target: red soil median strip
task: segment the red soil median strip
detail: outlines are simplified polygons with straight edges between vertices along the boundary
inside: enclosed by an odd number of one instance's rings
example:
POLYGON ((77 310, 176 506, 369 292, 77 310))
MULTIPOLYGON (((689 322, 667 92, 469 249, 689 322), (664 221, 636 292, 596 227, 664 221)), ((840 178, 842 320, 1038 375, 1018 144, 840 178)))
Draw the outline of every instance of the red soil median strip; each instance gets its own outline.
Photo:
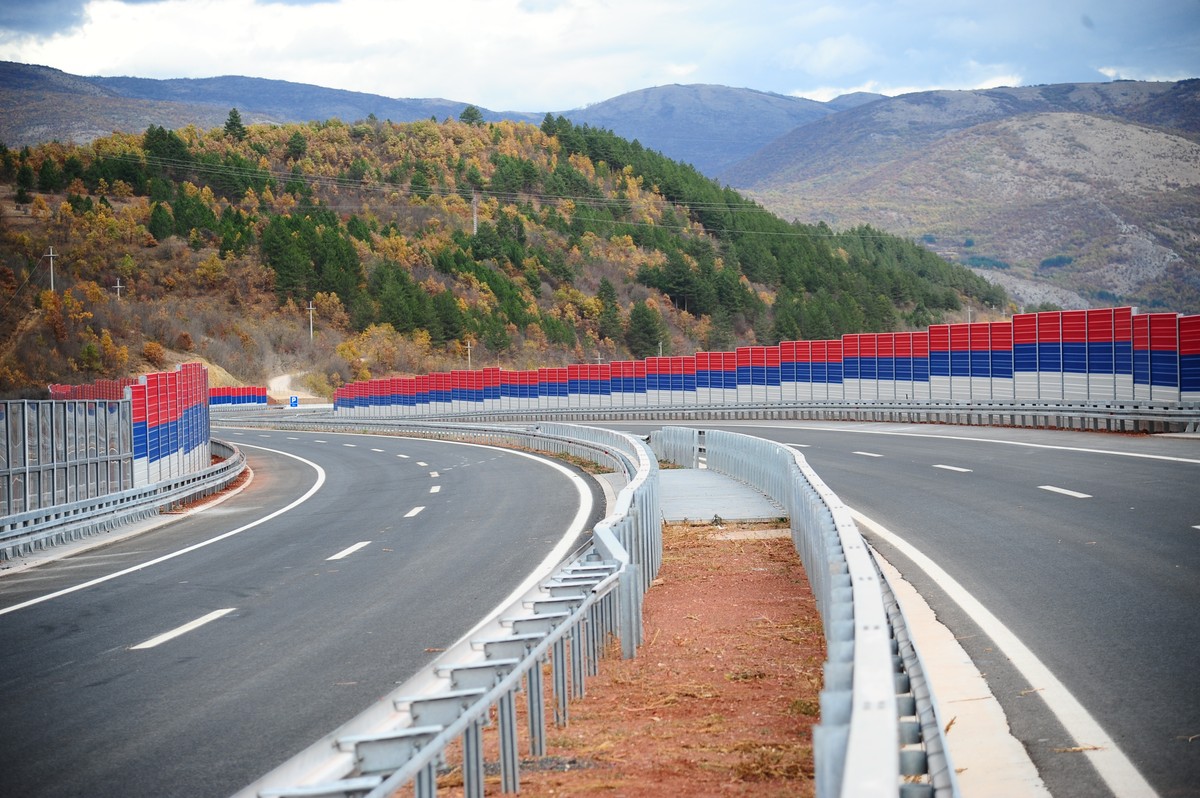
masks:
MULTIPOLYGON (((786 527, 726 524, 723 528, 675 524, 664 529, 664 564, 644 603, 645 641, 634 660, 620 660, 618 650, 600 663, 600 674, 587 680, 585 697, 569 704, 569 725, 556 729, 547 717, 547 757, 521 760, 520 795, 528 797, 572 795, 813 796, 812 726, 817 722, 825 647, 821 623, 811 591, 786 527)), ((461 773, 456 769, 439 779, 439 794, 461 794, 461 773)), ((489 775, 486 790, 489 795, 500 794, 499 775, 489 775)), ((495 741, 485 746, 488 762, 495 762, 495 741)), ((522 756, 529 749, 522 737, 522 756)))

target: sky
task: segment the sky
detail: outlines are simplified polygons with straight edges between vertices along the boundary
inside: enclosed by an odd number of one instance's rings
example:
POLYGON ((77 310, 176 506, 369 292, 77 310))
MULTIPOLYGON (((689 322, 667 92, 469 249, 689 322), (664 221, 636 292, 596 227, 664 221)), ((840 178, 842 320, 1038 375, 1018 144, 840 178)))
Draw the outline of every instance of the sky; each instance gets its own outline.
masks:
POLYGON ((640 89, 671 84, 715 84, 825 100, 858 90, 894 95, 934 89, 967 89, 1120 79, 1171 80, 1200 77, 1200 0, 879 0, 331 0, 0 0, 0 60, 50 66, 75 75, 193 78, 233 75, 277 79, 401 98, 445 98, 496 111, 568 111, 640 89))

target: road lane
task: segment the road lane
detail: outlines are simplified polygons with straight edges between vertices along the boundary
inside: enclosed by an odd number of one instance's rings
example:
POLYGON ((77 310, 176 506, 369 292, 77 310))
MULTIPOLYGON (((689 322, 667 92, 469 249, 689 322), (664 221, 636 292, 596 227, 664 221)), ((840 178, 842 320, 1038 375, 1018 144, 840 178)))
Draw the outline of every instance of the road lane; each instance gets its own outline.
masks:
POLYGON ((375 701, 470 628, 510 592, 560 539, 579 502, 576 491, 558 471, 520 454, 478 447, 395 438, 332 436, 242 434, 220 433, 246 445, 257 479, 212 517, 201 514, 135 539, 88 553, 83 564, 69 559, 0 580, 0 608, 74 580, 157 557, 167 550, 193 544, 285 506, 313 485, 314 473, 256 446, 289 450, 323 466, 327 483, 301 506, 236 536, 93 587, 0 616, 0 685, 10 699, 0 705, 0 728, 15 730, 0 750, 6 793, 48 795, 227 795, 375 701), (231 610, 151 648, 135 649, 136 645, 222 610, 231 610), (364 541, 369 544, 335 562, 327 558, 364 541), (416 505, 427 509, 413 518, 404 515, 416 505))

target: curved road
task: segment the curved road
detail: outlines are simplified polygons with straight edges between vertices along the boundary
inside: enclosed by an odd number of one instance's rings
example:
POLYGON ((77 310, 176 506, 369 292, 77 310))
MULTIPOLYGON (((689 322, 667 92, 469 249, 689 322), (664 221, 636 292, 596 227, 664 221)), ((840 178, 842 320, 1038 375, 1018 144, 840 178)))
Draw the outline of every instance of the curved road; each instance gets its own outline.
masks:
MULTIPOLYGON (((1163 796, 1200 795, 1200 532, 1200 440, 1181 438, 913 425, 747 422, 715 426, 794 445, 844 502, 931 559, 1020 639, 1112 738, 1152 788, 1163 796)), ((1085 753, 1069 749, 1093 745, 1091 739, 1073 740, 1040 697, 1045 685, 1030 683, 987 634, 940 586, 888 541, 864 525, 863 534, 911 581, 958 638, 987 679, 1055 798, 1145 794, 1136 781, 1102 780, 1087 758, 1104 761, 1111 752, 1085 753)), ((621 428, 646 433, 647 425, 620 424, 621 428)))
POLYGON ((467 445, 384 437, 227 430, 217 434, 244 445, 256 476, 246 490, 219 506, 149 533, 0 578, 0 730, 0 777, 6 795, 227 796, 376 701, 494 610, 566 536, 580 533, 567 527, 580 512, 594 524, 603 505, 575 474, 520 453, 467 445))

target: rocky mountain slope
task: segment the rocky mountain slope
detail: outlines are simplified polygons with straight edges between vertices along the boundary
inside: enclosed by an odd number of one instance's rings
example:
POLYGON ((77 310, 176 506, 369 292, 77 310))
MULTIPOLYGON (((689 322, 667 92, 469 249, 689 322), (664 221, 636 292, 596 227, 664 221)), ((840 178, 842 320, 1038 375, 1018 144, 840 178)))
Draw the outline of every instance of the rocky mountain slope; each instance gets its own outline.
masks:
POLYGON ((765 92, 709 85, 671 85, 631 92, 597 104, 565 113, 573 122, 609 129, 627 139, 634 139, 673 158, 693 165, 704 174, 715 175, 795 129, 851 107, 878 99, 880 95, 860 93, 826 103, 765 92))
POLYGON ((826 221, 836 229, 867 224, 925 242, 944 256, 975 267, 1025 305, 1049 302, 1069 308, 1123 302, 1183 312, 1200 311, 1200 80, 1175 83, 1076 84, 967 92, 926 92, 885 100, 830 116, 796 130, 725 171, 720 177, 787 219, 826 221))

